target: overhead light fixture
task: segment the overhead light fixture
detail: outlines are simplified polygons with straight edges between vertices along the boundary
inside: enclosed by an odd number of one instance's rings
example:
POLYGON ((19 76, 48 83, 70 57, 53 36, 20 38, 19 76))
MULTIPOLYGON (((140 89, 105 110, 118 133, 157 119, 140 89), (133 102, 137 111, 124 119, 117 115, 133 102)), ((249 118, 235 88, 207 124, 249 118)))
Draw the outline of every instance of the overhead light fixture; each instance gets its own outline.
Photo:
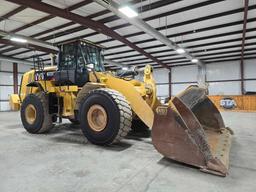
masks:
POLYGON ((128 70, 128 67, 122 67, 122 70, 128 70))
POLYGON ((191 62, 194 63, 198 63, 199 60, 197 59, 192 59, 191 62))
POLYGON ((119 11, 128 17, 131 18, 138 16, 138 13, 128 6, 126 6, 119 8, 119 11))
POLYGON ((11 37, 10 40, 13 41, 21 43, 27 43, 27 40, 22 38, 16 37, 11 37))
POLYGON ((185 50, 183 48, 179 48, 175 51, 180 54, 181 54, 185 53, 185 50))

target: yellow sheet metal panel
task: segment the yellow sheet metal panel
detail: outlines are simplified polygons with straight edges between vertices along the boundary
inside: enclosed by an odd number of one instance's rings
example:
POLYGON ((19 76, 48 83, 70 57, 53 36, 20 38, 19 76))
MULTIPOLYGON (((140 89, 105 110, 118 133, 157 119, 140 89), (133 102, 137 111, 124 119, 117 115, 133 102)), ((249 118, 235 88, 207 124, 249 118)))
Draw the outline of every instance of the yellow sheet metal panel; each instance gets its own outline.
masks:
POLYGON ((56 71, 57 70, 57 66, 48 66, 44 68, 44 71, 56 71))
POLYGON ((18 111, 20 108, 20 99, 18 95, 19 94, 11 94, 9 101, 9 102, 11 109, 11 110, 16 111, 18 111))
POLYGON ((34 70, 32 70, 30 71, 25 73, 22 77, 20 92, 19 93, 21 101, 23 101, 26 96, 27 95, 31 93, 32 92, 32 88, 31 87, 27 87, 26 85, 31 82, 34 81, 34 70))
MULTIPOLYGON (((40 82, 40 84, 44 91, 49 92, 51 91, 49 91, 53 86, 54 88, 54 82, 52 81, 47 81, 39 80, 41 81, 37 81, 39 84, 40 82)), ((32 93, 34 93, 38 91, 39 90, 35 87, 34 89, 33 87, 32 93)))
POLYGON ((121 93, 125 96, 127 100, 130 104, 132 108, 132 109, 141 120, 150 128, 153 126, 154 114, 151 108, 148 104, 142 97, 139 92, 135 89, 134 85, 129 82, 122 79, 116 78, 110 75, 108 75, 107 74, 105 83, 107 87, 120 92, 121 93))
POLYGON ((146 91, 147 95, 150 95, 150 98, 146 99, 149 100, 151 108, 155 109, 159 104, 159 102, 156 96, 157 92, 156 85, 155 81, 153 77, 153 70, 152 66, 148 65, 147 64, 144 70, 144 80, 145 86, 144 84, 146 91))
POLYGON ((61 91, 60 96, 63 97, 63 111, 62 113, 63 117, 67 117, 75 115, 74 114, 75 102, 76 96, 71 92, 62 92, 61 91))
MULTIPOLYGON (((69 92, 78 92, 78 86, 56 86, 52 84, 54 82, 50 81, 48 82, 47 83, 47 91, 53 93, 69 92)), ((45 82, 40 82, 43 83, 45 82)))

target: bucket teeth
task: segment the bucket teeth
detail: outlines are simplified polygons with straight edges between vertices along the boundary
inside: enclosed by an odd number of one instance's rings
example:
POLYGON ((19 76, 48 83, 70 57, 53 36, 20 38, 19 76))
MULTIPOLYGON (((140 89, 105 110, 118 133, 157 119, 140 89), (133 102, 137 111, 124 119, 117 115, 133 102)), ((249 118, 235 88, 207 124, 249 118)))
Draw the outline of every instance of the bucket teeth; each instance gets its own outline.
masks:
POLYGON ((209 173, 221 176, 226 176, 228 174, 228 170, 227 169, 223 164, 218 158, 214 158, 207 162, 207 163, 206 167, 199 169, 203 172, 209 173))
POLYGON ((207 139, 210 146, 211 152, 215 158, 219 159, 228 169, 229 165, 229 155, 231 144, 232 136, 229 130, 225 128, 226 129, 222 129, 221 133, 217 133, 210 130, 206 130, 207 139))
POLYGON ((226 176, 228 172, 229 160, 229 153, 231 145, 231 129, 225 128, 224 123, 220 114, 216 107, 210 101, 205 94, 206 92, 199 88, 195 87, 192 87, 169 102, 170 106, 160 106, 155 110, 154 122, 152 130, 152 141, 156 149, 164 156, 174 160, 198 167, 199 167, 201 171, 223 176, 226 176), (196 100, 193 101, 189 101, 188 97, 196 100), (210 106, 208 112, 205 105, 210 106))

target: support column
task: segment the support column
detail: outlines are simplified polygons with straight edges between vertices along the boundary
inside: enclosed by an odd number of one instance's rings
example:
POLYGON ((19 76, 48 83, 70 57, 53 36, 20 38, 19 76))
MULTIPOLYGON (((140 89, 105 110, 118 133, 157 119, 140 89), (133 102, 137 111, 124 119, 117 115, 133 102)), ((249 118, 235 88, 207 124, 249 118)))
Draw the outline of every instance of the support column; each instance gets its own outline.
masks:
POLYGON ((17 63, 13 63, 13 82, 14 94, 18 94, 18 64, 17 63))
POLYGON ((241 95, 244 95, 245 94, 244 83, 244 60, 245 59, 241 58, 240 67, 241 82, 241 95))
POLYGON ((244 83, 244 54, 245 42, 247 26, 248 9, 249 0, 245 0, 244 3, 244 14, 243 31, 242 39, 241 52, 241 59, 240 66, 241 82, 241 94, 243 95, 245 94, 244 83))
POLYGON ((197 80, 198 82, 198 86, 202 88, 207 88, 206 81, 206 65, 204 64, 200 64, 202 65, 198 65, 198 74, 197 78, 199 80, 197 80))
POLYGON ((171 98, 172 94, 172 68, 170 68, 170 70, 168 74, 169 79, 168 84, 169 82, 168 86, 169 84, 169 100, 171 98))

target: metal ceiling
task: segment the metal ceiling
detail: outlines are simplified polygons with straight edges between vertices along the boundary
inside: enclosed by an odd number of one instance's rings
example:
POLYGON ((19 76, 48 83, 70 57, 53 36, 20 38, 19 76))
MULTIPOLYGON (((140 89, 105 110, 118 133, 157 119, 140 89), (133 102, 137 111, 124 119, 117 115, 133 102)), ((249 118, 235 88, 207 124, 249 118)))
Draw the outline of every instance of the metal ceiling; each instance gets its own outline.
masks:
MULTIPOLYGON (((0 0, 0 30, 10 33, 14 33, 30 37, 53 44, 76 38, 85 38, 108 47, 105 51, 105 58, 114 62, 122 63, 126 65, 144 66, 146 64, 152 64, 155 68, 185 65, 192 65, 191 61, 178 54, 174 51, 159 41, 110 12, 110 11, 90 0, 77 0, 73 1, 55 0, 45 0, 41 1, 37 0, 0 0), (95 21, 97 22, 89 24, 79 20, 95 21), (99 25, 101 29, 106 29, 109 31, 99 31, 99 25)), ((246 21, 246 25, 244 25, 244 14, 245 6, 244 1, 240 0, 132 0, 115 0, 116 3, 120 4, 128 2, 140 13, 139 17, 168 38, 187 50, 205 63, 209 63, 217 61, 240 60, 242 54, 244 58, 256 58, 255 52, 256 48, 256 1, 250 0, 248 4, 248 13, 246 21)), ((33 46, 10 45, 4 40, 0 38, 0 55, 21 59, 31 60, 31 57, 36 49, 38 54, 42 56, 46 63, 50 61, 47 53, 33 46)), ((114 69, 116 66, 108 65, 114 69)))

